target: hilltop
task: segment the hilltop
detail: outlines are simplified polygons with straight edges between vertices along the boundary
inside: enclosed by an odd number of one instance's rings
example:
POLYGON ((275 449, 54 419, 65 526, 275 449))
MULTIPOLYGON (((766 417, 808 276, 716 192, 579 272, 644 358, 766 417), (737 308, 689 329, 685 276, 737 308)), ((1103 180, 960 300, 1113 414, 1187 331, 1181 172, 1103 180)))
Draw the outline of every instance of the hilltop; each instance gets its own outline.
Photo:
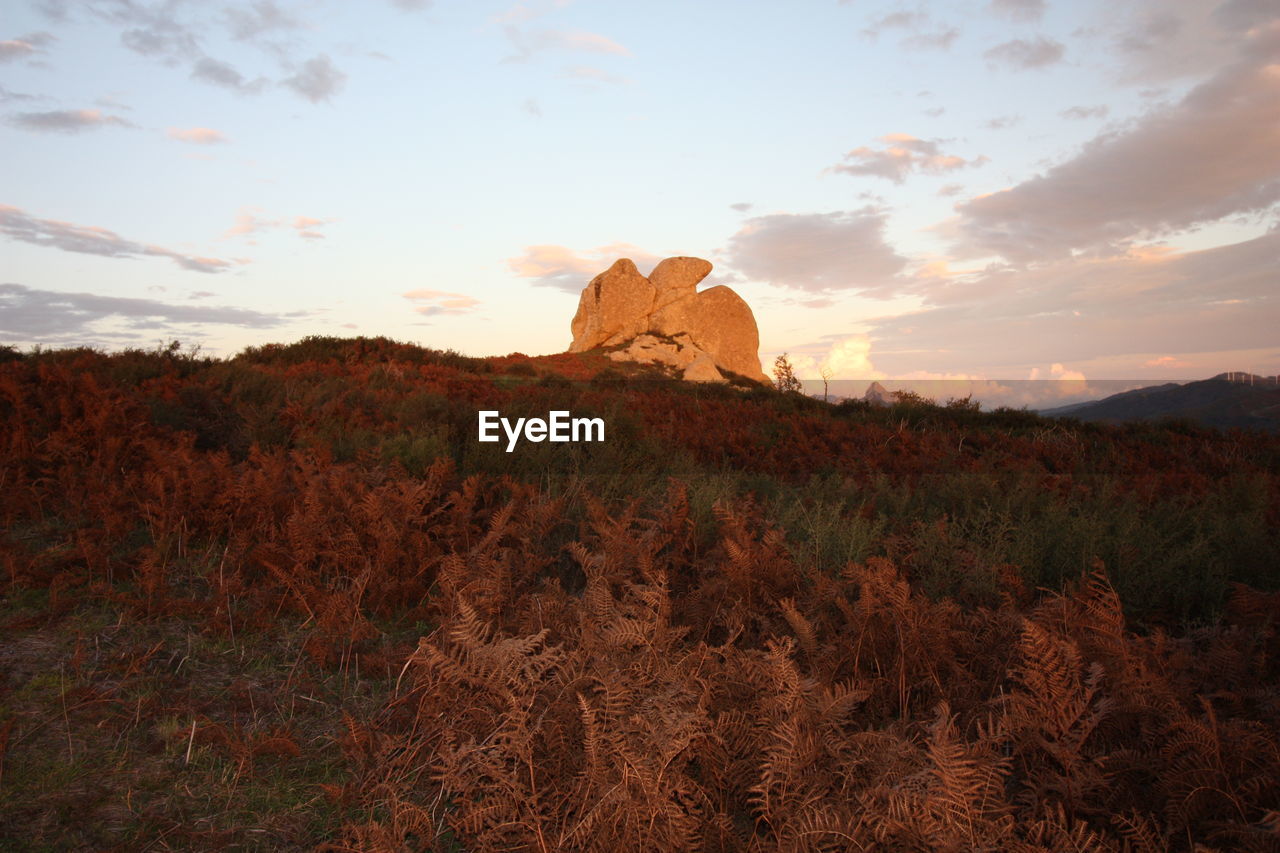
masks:
POLYGON ((6 351, 0 361, 0 564, 4 569, 0 615, 0 838, 21 848, 268 847, 275 849, 892 849, 1111 850, 1270 849, 1280 805, 1280 640, 1273 617, 1280 604, 1280 436, 1175 423, 1096 424, 910 397, 829 404, 752 383, 691 383, 596 352, 478 358, 380 339, 311 338, 212 360, 174 346, 152 352, 6 351), (605 441, 579 444, 522 443, 512 451, 476 440, 478 410, 536 417, 557 409, 604 420, 605 441))
POLYGON ((1123 392, 1098 400, 1040 411, 1042 415, 1050 417, 1066 416, 1082 421, 1106 423, 1118 423, 1127 421, 1183 418, 1209 427, 1258 429, 1280 433, 1280 378, 1223 373, 1209 379, 1186 383, 1170 383, 1123 392))

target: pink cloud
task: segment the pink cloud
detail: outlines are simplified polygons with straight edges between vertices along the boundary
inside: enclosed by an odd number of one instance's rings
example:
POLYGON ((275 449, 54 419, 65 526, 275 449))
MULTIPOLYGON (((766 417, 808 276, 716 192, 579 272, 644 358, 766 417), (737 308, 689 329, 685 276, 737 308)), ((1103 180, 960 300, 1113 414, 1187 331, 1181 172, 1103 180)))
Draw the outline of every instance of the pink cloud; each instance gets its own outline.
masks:
POLYGON ((335 219, 324 219, 299 215, 289 221, 284 218, 264 218, 259 216, 260 208, 254 207, 244 207, 236 215, 235 224, 224 233, 223 237, 250 236, 267 230, 287 227, 292 229, 301 237, 309 240, 324 239, 326 235, 316 230, 321 226, 333 223, 335 219))
POLYGON ((416 313, 426 316, 435 316, 443 314, 462 314, 471 312, 481 303, 478 299, 464 294, 426 289, 416 289, 401 295, 415 304, 413 309, 416 313))
POLYGON ((831 167, 829 171, 858 176, 865 175, 885 178, 899 184, 912 172, 921 172, 933 175, 938 175, 964 168, 979 166, 989 159, 982 155, 971 160, 941 152, 938 140, 926 140, 902 133, 891 133, 880 138, 886 145, 878 150, 864 146, 853 149, 844 156, 844 162, 831 167))
POLYGON ((175 140, 192 144, 207 145, 226 143, 227 139, 221 132, 214 129, 201 127, 183 128, 169 127, 166 132, 168 137, 175 140))
POLYGON ((579 252, 564 246, 548 244, 527 246, 522 255, 506 259, 507 267, 519 277, 535 279, 535 284, 557 288, 576 295, 593 277, 606 269, 621 257, 631 258, 640 269, 650 268, 660 260, 658 256, 634 245, 619 242, 579 252))
POLYGON ((310 240, 325 239, 326 235, 317 230, 320 226, 328 225, 336 220, 301 216, 296 217, 290 226, 297 232, 299 237, 310 240))
POLYGON ((1145 361, 1143 366, 1148 367, 1160 367, 1183 368, 1190 367, 1191 363, 1170 355, 1166 355, 1145 361))

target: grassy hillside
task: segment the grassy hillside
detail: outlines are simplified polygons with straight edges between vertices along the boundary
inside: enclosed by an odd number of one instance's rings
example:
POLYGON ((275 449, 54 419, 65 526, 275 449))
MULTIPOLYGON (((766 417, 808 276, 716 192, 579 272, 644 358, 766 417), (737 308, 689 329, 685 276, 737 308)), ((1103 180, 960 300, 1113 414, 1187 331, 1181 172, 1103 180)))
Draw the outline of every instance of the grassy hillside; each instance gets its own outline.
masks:
POLYGON ((216 361, 181 351, 4 353, 0 367, 0 557, 4 569, 0 656, 0 839, 15 849, 111 848, 404 850, 702 849, 1105 850, 1277 849, 1280 838, 1280 645, 1274 616, 1280 603, 1280 436, 1164 424, 1112 427, 908 399, 893 407, 826 403, 758 388, 682 385, 593 354, 475 359, 377 339, 309 339, 216 361), (479 444, 478 409, 522 417, 562 410, 606 420, 605 443, 479 444))

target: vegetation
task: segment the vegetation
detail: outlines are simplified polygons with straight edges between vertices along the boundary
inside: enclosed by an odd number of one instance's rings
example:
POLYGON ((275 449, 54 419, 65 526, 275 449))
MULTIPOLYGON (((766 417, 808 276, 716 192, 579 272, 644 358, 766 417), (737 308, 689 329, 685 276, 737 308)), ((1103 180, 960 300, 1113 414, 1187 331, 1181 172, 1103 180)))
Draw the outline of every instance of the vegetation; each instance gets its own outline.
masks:
POLYGON ((794 374, 794 370, 787 357, 787 352, 776 357, 773 370, 774 380, 774 387, 779 391, 785 393, 803 393, 802 383, 794 374))
POLYGON ((314 338, 216 360, 171 345, 153 352, 3 351, 0 386, 0 846, 13 849, 644 850, 1280 850, 1280 540, 1280 437, 1175 424, 1093 425, 906 397, 889 406, 661 380, 593 353, 475 359, 378 339, 314 338), (518 418, 561 409, 607 421, 603 444, 520 443, 515 452, 475 441, 478 408, 518 418))

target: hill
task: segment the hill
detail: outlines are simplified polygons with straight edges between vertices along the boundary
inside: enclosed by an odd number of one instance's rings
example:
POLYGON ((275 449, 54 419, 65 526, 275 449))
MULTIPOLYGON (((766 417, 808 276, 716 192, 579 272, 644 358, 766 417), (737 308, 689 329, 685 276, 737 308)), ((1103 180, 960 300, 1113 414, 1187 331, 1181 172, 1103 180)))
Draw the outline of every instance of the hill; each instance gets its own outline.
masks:
POLYGON ((1068 416, 1082 421, 1104 423, 1119 423, 1127 421, 1183 418, 1209 427, 1257 429, 1273 432, 1280 432, 1280 388, 1275 377, 1259 377, 1236 373, 1219 375, 1209 379, 1182 384, 1172 383, 1132 390, 1094 401, 1041 411, 1047 417, 1068 416))
POLYGON ((313 338, 216 361, 174 346, 154 352, 4 351, 0 369, 0 840, 17 849, 264 848, 286 850, 767 850, 868 849, 1110 850, 1273 849, 1280 803, 1280 641, 1274 616, 1280 606, 1280 436, 1155 423, 1094 424, 908 398, 881 407, 854 400, 835 405, 759 387, 681 383, 594 352, 478 359, 380 339, 313 338), (480 410, 515 418, 565 411, 605 422, 604 442, 478 442, 480 410))

